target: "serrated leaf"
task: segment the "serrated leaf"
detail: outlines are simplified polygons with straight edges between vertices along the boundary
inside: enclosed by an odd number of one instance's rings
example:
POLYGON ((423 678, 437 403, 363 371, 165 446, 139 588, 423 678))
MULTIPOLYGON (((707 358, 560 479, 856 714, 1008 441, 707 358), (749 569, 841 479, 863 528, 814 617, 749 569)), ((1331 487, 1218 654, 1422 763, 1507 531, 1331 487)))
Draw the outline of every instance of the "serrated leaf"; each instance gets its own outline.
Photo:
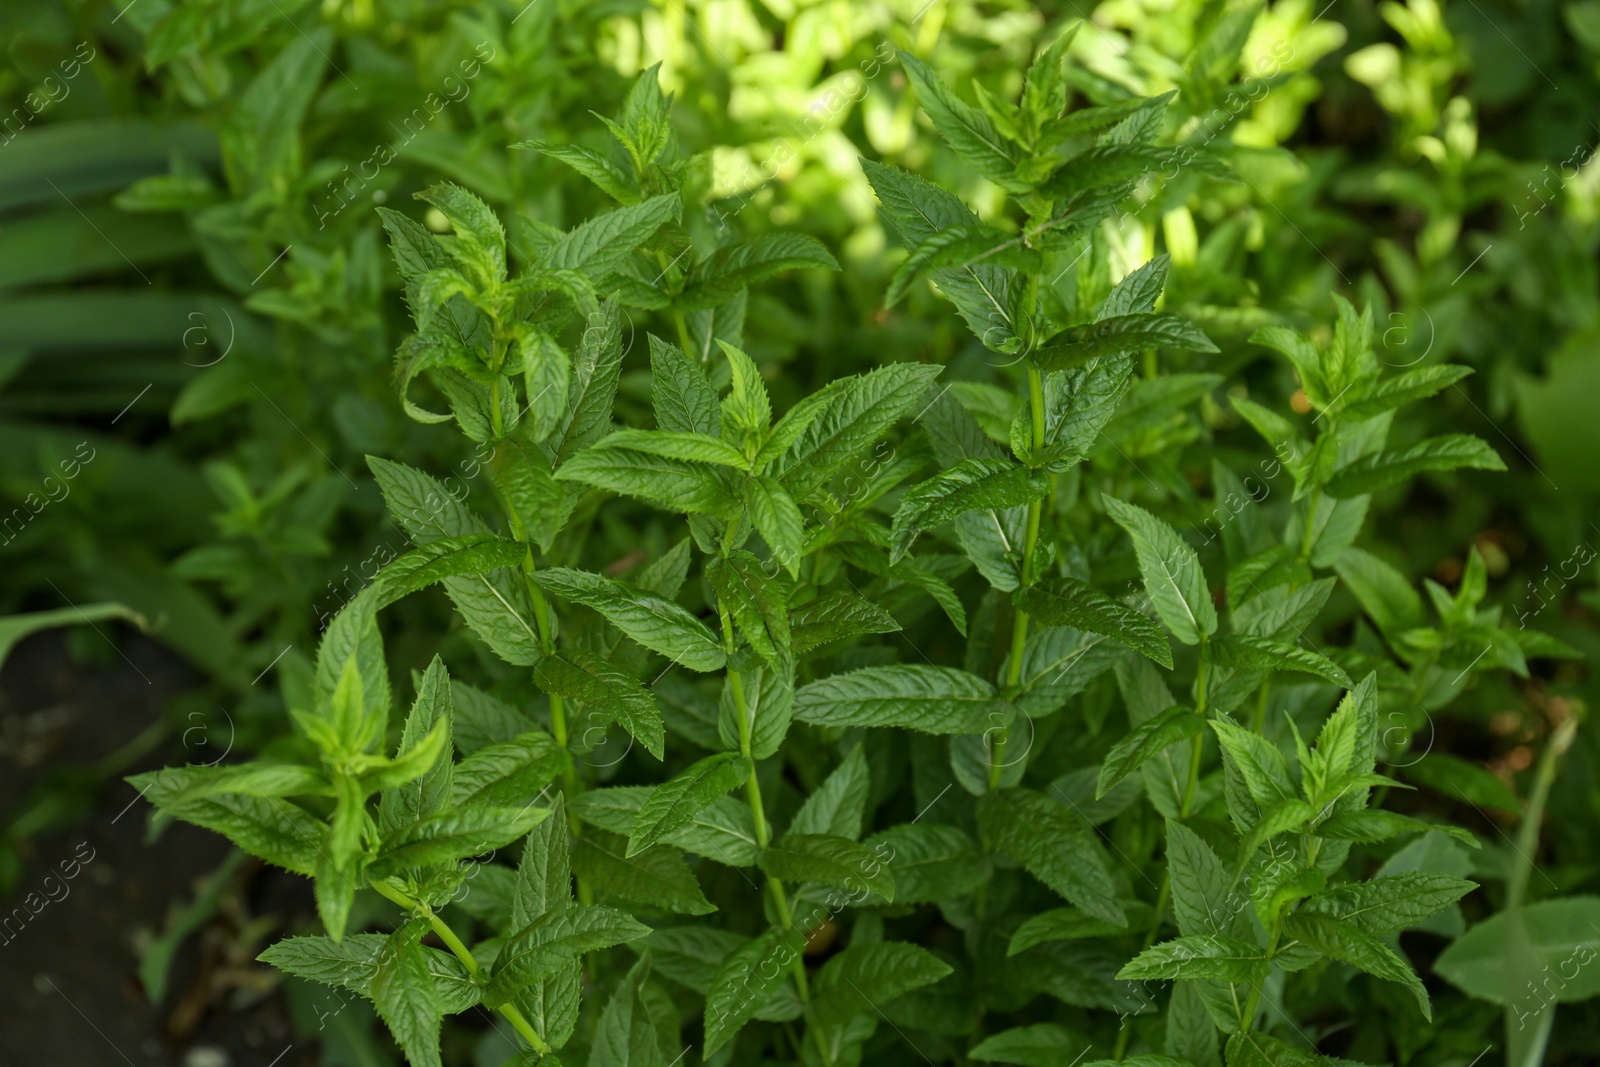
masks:
POLYGON ((387 938, 376 959, 369 992, 376 1009, 413 1067, 437 1067, 441 1063, 439 1041, 442 1010, 419 938, 426 928, 422 923, 408 923, 387 938))
POLYGON ((902 995, 937 982, 952 973, 952 968, 926 949, 907 943, 881 942, 851 945, 828 960, 816 977, 813 997, 808 1007, 809 1018, 815 1026, 830 1027, 842 1025, 858 1014, 876 1009, 902 995))
POLYGON ((837 674, 799 688, 795 695, 794 717, 818 726, 856 726, 899 727, 937 734, 980 734, 995 724, 991 716, 996 704, 995 687, 977 676, 950 668, 903 664, 837 674))
POLYGON ((894 307, 917 280, 930 271, 965 267, 983 262, 1038 274, 1043 264, 1039 252, 1025 245, 1023 236, 1014 236, 984 225, 966 225, 937 231, 922 241, 896 271, 884 299, 885 307, 894 307))
POLYGON ((989 1036, 972 1048, 968 1055, 975 1060, 1020 1065, 1024 1067, 1060 1067, 1061 1063, 1075 1063, 1093 1044, 1059 1024, 1041 1023, 1005 1030, 989 1036))
POLYGON ((1374 493, 1406 481, 1418 474, 1428 471, 1445 471, 1463 468, 1503 471, 1507 468, 1496 452, 1483 440, 1472 435, 1452 434, 1429 438, 1407 448, 1369 454, 1336 471, 1324 488, 1331 497, 1342 499, 1374 493))
POLYGON ((1139 954, 1118 972, 1118 979, 1138 981, 1183 979, 1196 980, 1217 980, 1252 985, 1263 980, 1271 969, 1271 962, 1257 946, 1234 938, 1203 934, 1184 936, 1154 945, 1139 954))
POLYGON ((731 514, 738 507, 737 499, 718 478, 714 469, 703 463, 657 455, 611 443, 606 440, 577 453, 556 472, 557 481, 577 482, 640 499, 679 513, 731 514))
POLYGON ((805 943, 801 932, 786 928, 772 928, 729 955, 718 967, 712 978, 705 1005, 705 1055, 709 1057, 736 1035, 739 1031, 787 980, 791 964, 799 957, 805 943))
POLYGON ((730 613, 744 638, 769 667, 782 668, 788 665, 792 657, 790 628, 784 586, 766 574, 759 560, 752 554, 740 551, 726 557, 713 557, 706 565, 705 576, 715 591, 720 608, 730 613))
POLYGON ((828 834, 856 840, 860 835, 870 784, 869 771, 864 746, 857 745, 819 787, 806 800, 789 825, 788 832, 795 834, 828 834))
POLYGON ((651 930, 624 912, 604 906, 566 908, 543 915, 505 941, 495 959, 484 998, 486 1004, 496 1008, 535 980, 554 974, 572 960, 589 952, 645 937, 651 930))
POLYGON ((646 430, 624 429, 611 433, 601 441, 601 445, 608 448, 625 449, 658 457, 745 470, 750 465, 747 457, 730 443, 720 438, 698 433, 663 430, 646 430))
POLYGON ((1127 531, 1133 540, 1144 584, 1164 624, 1183 643, 1193 645, 1217 630, 1217 616, 1196 551, 1169 526, 1142 508, 1106 496, 1103 501, 1108 514, 1127 531))
POLYGON ((1186 707, 1176 705, 1138 725, 1111 749, 1102 763, 1096 786, 1096 799, 1102 797, 1130 774, 1163 750, 1181 741, 1199 737, 1205 727, 1205 719, 1186 707))
POLYGON ((1026 789, 1014 788, 980 797, 977 820, 984 838, 1022 864, 1032 875, 1085 912, 1114 924, 1126 923, 1103 854, 1086 820, 1045 796, 1026 789))
POLYGON ((369 870, 372 878, 386 878, 407 868, 442 863, 483 854, 506 845, 524 835, 550 814, 549 809, 529 805, 519 808, 480 807, 446 811, 421 819, 386 836, 369 870))
POLYGON ((1167 347, 1200 352, 1216 352, 1217 348, 1193 322, 1172 314, 1143 312, 1111 316, 1089 324, 1071 327, 1054 337, 1030 354, 1029 359, 1042 371, 1057 371, 1079 366, 1096 357, 1135 351, 1152 347, 1167 347))
POLYGON ((717 909, 705 897, 693 872, 676 848, 662 843, 629 856, 625 837, 590 828, 574 844, 572 856, 573 867, 579 878, 591 885, 598 894, 624 900, 644 907, 694 915, 709 914, 717 909))
POLYGON ((1004 459, 967 459, 907 491, 895 513, 891 535, 891 565, 903 558, 919 534, 968 512, 980 509, 1001 509, 1025 505, 1043 497, 1049 488, 1048 478, 1043 472, 1033 471, 1004 459))
POLYGON ((1455 365, 1437 365, 1407 369, 1394 376, 1363 383, 1352 390, 1352 397, 1337 409, 1340 422, 1358 422, 1373 418, 1397 408, 1431 396, 1474 372, 1473 368, 1455 365))
POLYGON ((987 177, 1013 192, 1026 188, 1018 182, 1015 174, 1020 150, 1001 135, 987 115, 961 101, 931 69, 909 52, 900 51, 899 58, 916 88, 918 100, 936 128, 954 150, 987 177))
POLYGON ((475 533, 432 541, 396 559, 381 570, 374 580, 375 598, 374 610, 378 610, 412 593, 449 578, 463 575, 476 576, 501 568, 519 566, 526 549, 516 542, 502 539, 490 534, 475 533))
POLYGON ((661 430, 710 436, 720 436, 721 422, 717 397, 703 368, 674 345, 664 341, 652 334, 649 338, 652 376, 651 396, 657 424, 661 430))
POLYGON ((1431 1020, 1431 1002, 1420 980, 1410 966, 1392 950, 1353 922, 1341 920, 1325 914, 1315 914, 1302 911, 1286 916, 1282 923, 1283 937, 1300 941, 1324 955, 1347 963, 1378 977, 1405 985, 1415 996, 1424 1017, 1431 1020))
POLYGON ((826 387, 827 403, 783 455, 775 460, 769 470, 795 499, 804 501, 855 458, 879 442, 896 421, 914 410, 942 368, 924 364, 896 363, 859 375, 837 380, 826 387))
POLYGON ((658 760, 664 755, 665 727, 653 697, 637 680, 596 656, 576 649, 569 649, 552 656, 542 658, 534 666, 535 681, 542 690, 575 700, 614 718, 658 760))
POLYGON ((889 867, 895 879, 896 900, 900 903, 929 903, 961 897, 988 881, 991 873, 990 862, 967 833, 955 827, 931 823, 912 823, 890 828, 870 838, 864 844, 878 855, 887 854, 889 867))
POLYGON ((751 761, 735 753, 719 753, 697 761, 675 777, 654 788, 636 813, 625 854, 630 857, 660 840, 666 835, 691 823, 695 815, 747 780, 751 772, 751 761))
POLYGON ((894 878, 881 857, 863 845, 844 837, 825 834, 797 834, 791 832, 762 852, 759 863, 762 869, 774 877, 785 881, 812 882, 842 888, 854 893, 872 892, 888 901, 894 899, 894 878))
POLYGON ((843 591, 828 594, 796 609, 790 615, 792 650, 797 657, 833 643, 871 634, 897 632, 901 627, 893 616, 858 593, 843 591))
POLYGON ((705 672, 719 670, 726 663, 726 654, 717 638, 700 620, 673 601, 636 588, 627 583, 572 568, 547 568, 535 572, 532 577, 547 592, 594 609, 631 639, 689 669, 705 672))
POLYGON ((1305 901, 1303 908, 1306 912, 1321 913, 1356 924, 1369 934, 1380 935, 1417 925, 1449 907, 1477 886, 1473 882, 1443 874, 1421 871, 1412 871, 1339 886, 1319 892, 1305 901))
POLYGON ((600 280, 615 271, 625 259, 667 222, 678 222, 681 215, 681 196, 677 193, 667 193, 592 218, 565 234, 540 256, 539 266, 548 269, 580 270, 600 280))
POLYGON ((1074 908, 1058 908, 1034 915, 1017 928, 1008 945, 1007 956, 1013 956, 1038 944, 1053 941, 1118 936, 1127 933, 1127 929, 1074 908))
POLYGON ((838 270, 838 263, 820 242, 806 235, 790 233, 767 233, 720 249, 707 260, 694 268, 689 282, 676 301, 681 310, 690 311, 714 307, 737 295, 740 290, 762 279, 787 270, 810 267, 838 270))
POLYGON ((541 731, 532 731, 510 741, 491 744, 474 752, 455 767, 451 792, 451 805, 458 808, 468 805, 517 806, 534 801, 561 772, 568 757, 550 736, 541 731))
POLYGON ((1100 592, 1088 584, 1069 577, 1062 577, 1019 591, 1015 601, 1023 611, 1046 626, 1068 626, 1113 638, 1170 670, 1174 664, 1167 637, 1143 614, 1100 592))
POLYGON ((1354 682, 1339 666, 1320 654, 1289 643, 1252 635, 1237 633, 1211 641, 1209 648, 1213 664, 1241 670, 1272 671, 1291 671, 1310 674, 1347 689, 1354 687, 1354 682))

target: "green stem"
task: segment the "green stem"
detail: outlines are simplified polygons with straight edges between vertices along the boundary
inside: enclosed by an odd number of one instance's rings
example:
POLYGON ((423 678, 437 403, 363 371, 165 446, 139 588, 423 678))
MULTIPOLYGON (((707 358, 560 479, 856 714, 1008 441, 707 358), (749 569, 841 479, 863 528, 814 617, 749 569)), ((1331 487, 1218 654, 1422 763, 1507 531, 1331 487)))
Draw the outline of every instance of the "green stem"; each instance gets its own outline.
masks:
POLYGON ((1269 680, 1263 683, 1259 691, 1258 702, 1253 721, 1253 732, 1264 737, 1264 727, 1270 692, 1271 682, 1269 680))
MULTIPOLYGON (((1030 365, 1027 369, 1027 383, 1032 431, 1032 447, 1036 452, 1044 447, 1046 428, 1042 373, 1030 365)), ((1034 580, 1034 558, 1039 539, 1044 502, 1044 498, 1028 504, 1026 533, 1019 590, 1031 586, 1034 580)), ((1019 607, 1015 609, 1006 685, 1013 688, 1020 684, 1023 658, 1029 627, 1029 616, 1019 607)), ((992 745, 988 773, 988 786, 991 791, 999 788, 1004 768, 1004 756, 1008 739, 1008 728, 1001 730, 992 745)))
MULTIPOLYGON (((1266 979, 1263 979, 1252 987, 1239 1021, 1242 1032, 1248 1033, 1252 1029, 1266 979)), ((1281 934, 1280 916, 1274 914, 1266 954, 1269 959, 1273 957, 1278 946, 1281 934)))
MULTIPOLYGON (((1188 817, 1198 788, 1203 752, 1203 734, 1191 740, 1191 754, 1189 774, 1180 810, 1180 820, 1188 817)), ((1209 660, 1206 639, 1203 635, 1200 644, 1200 657, 1196 683, 1196 712, 1204 719, 1207 700, 1207 689, 1209 678, 1209 660)))
MULTIPOLYGON (((370 884, 377 892, 409 912, 420 915, 428 920, 433 931, 462 963, 474 979, 479 977, 481 969, 475 957, 445 921, 427 905, 413 898, 389 882, 375 881, 370 884)), ((532 1048, 541 1054, 552 1052, 550 1045, 542 1039, 529 1021, 513 1005, 507 1004, 496 1009, 529 1043, 532 1048)))
MULTIPOLYGON (((727 673, 729 689, 733 698, 741 754, 751 761, 745 789, 747 801, 753 818, 758 848, 764 850, 770 844, 771 832, 765 814, 753 749, 752 732, 742 674, 730 667, 727 673)), ((765 883, 782 929, 792 929, 794 920, 781 880, 769 874, 765 883)), ((736 650, 732 621, 726 608, 718 597, 717 608, 724 638, 724 647, 730 659, 736 650)), ((809 1002, 809 987, 803 956, 797 955, 792 967, 801 1002, 809 1002)), ((820 1032, 817 1039, 825 1063, 831 1059, 821 1045, 820 1032)))
POLYGON ((1322 489, 1319 485, 1313 492, 1308 507, 1300 554, 1301 562, 1310 562, 1316 529, 1315 522, 1322 494, 1322 489))

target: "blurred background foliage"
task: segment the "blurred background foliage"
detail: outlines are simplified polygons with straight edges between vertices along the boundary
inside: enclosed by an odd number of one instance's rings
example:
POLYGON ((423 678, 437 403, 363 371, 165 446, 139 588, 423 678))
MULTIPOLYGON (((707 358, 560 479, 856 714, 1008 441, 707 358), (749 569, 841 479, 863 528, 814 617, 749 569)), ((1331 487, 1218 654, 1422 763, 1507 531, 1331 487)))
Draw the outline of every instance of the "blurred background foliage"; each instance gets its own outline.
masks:
MULTIPOLYGON (((773 226, 808 231, 838 252, 843 272, 798 274, 749 297, 744 333, 779 405, 892 354, 948 365, 946 379, 999 383, 1006 373, 925 286, 888 311, 882 295, 901 254, 881 219, 857 157, 894 162, 951 188, 998 226, 1004 193, 954 158, 912 100, 897 51, 914 50, 1003 124, 1034 51, 1075 22, 1073 91, 1093 104, 1175 91, 1167 137, 1224 155, 1241 180, 1227 185, 1183 169, 1145 187, 1111 227, 1118 275, 1163 250, 1173 257, 1167 305, 1201 322, 1221 352, 1175 356, 1162 370, 1224 374, 1230 391, 1304 400, 1287 367, 1244 338, 1269 321, 1307 329, 1331 322, 1331 292, 1373 305, 1379 357, 1396 368, 1450 361, 1476 369, 1406 426, 1417 437, 1447 429, 1483 435, 1513 469, 1456 495, 1423 485, 1376 496, 1371 549, 1413 576, 1455 585, 1475 545, 1489 570, 1489 603, 1592 656, 1600 649, 1593 507, 1600 490, 1600 302, 1596 255, 1600 223, 1600 0, 1256 0, 1107 0, 1103 3, 925 0, 4 0, 0 17, 0 484, 5 614, 115 601, 137 610, 202 679, 166 716, 173 738, 193 711, 228 704, 241 749, 269 746, 284 726, 280 690, 251 683, 274 665, 283 687, 305 678, 320 625, 405 543, 386 518, 363 457, 372 452, 457 478, 465 493, 487 493, 471 452, 405 417, 393 399, 393 355, 405 317, 373 205, 416 210, 410 194, 447 177, 529 223, 511 237, 519 257, 546 224, 566 228, 612 204, 588 182, 547 155, 506 149, 530 138, 602 147, 598 115, 615 113, 634 75, 658 62, 690 173, 685 221, 700 252, 773 226)), ((1531 767, 1569 702, 1597 697, 1583 661, 1566 660, 1530 677, 1488 675, 1426 725, 1432 746, 1514 778, 1531 767)), ((1253 444, 1228 405, 1206 397, 1200 422, 1182 416, 1119 446, 1146 476, 1201 509, 1212 456, 1251 465, 1253 444), (1171 451, 1169 433, 1205 447, 1171 451)), ((1569 894, 1597 886, 1595 740, 1582 732, 1553 791, 1541 868, 1569 894)), ((624 507, 599 514, 572 551, 597 568, 666 543, 659 521, 624 507)), ((414 600, 398 609, 392 648, 419 663, 440 644, 471 661, 440 602, 414 600)), ((7 815, 0 880, 16 874, 15 843, 82 810, 39 792, 7 815)), ((625 370, 622 411, 647 419, 646 331, 671 335, 671 323, 640 319, 625 370)))

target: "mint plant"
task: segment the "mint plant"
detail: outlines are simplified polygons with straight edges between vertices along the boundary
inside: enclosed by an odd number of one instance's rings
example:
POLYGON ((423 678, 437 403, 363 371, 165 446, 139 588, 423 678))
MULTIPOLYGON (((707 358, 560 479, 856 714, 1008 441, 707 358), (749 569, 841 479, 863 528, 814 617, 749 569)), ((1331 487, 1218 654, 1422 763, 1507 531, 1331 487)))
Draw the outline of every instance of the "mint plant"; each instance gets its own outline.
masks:
MULTIPOLYGON (((1380 1002, 1404 1026, 1432 1023, 1432 997, 1396 935, 1459 913, 1477 833, 1383 806, 1399 790, 1451 781, 1461 768, 1407 751, 1419 717, 1447 706, 1478 677, 1572 651, 1485 608, 1487 565, 1474 549, 1457 590, 1426 584, 1437 624, 1399 568, 1359 545, 1373 500, 1418 478, 1504 468, 1494 449, 1468 434, 1413 439, 1397 413, 1462 381, 1468 370, 1442 364, 1382 374, 1370 316, 1339 297, 1326 347, 1278 322, 1225 349, 1165 303, 1172 259, 1127 236, 1178 181, 1203 190, 1235 179, 1209 138, 1174 144, 1173 95, 1120 95, 1070 60, 1071 32, 1038 53, 1014 102, 974 82, 974 107, 909 50, 897 53, 924 113, 958 157, 1004 195, 982 216, 954 192, 897 166, 862 160, 888 230, 905 249, 884 294, 885 312, 928 281, 975 339, 949 369, 898 352, 777 407, 759 346, 745 337, 751 287, 787 270, 839 268, 813 238, 700 225, 711 159, 681 152, 655 67, 634 82, 601 147, 541 137, 518 145, 563 162, 620 205, 569 229, 502 213, 455 183, 422 191, 428 222, 381 210, 413 325, 394 361, 399 407, 419 425, 455 424, 478 472, 463 493, 417 465, 368 457, 388 514, 412 543, 330 617, 311 669, 284 673, 293 734, 248 763, 169 769, 131 779, 161 813, 220 832, 243 850, 312 881, 320 932, 281 939, 260 957, 283 972, 367 997, 410 1064, 443 1065, 456 1032, 490 1025, 478 1061, 663 1066, 693 1055, 712 1063, 998 1062, 1197 1067, 1315 1064, 1331 1016, 1380 1002), (410 709, 399 720, 381 620, 397 602, 441 583, 464 630, 388 636, 412 661, 410 709), (1225 410, 1213 394, 1268 348, 1288 358, 1300 419, 1236 390, 1225 410), (1236 416, 1262 437, 1272 456, 1241 478, 1217 443, 1236 416), (591 534, 608 526, 635 534, 637 552, 604 559, 591 534), (1074 91, 1109 99, 1069 110, 1074 91)), ((1207 31, 1236 52, 1250 23, 1234 17, 1207 31)), ((1187 81, 1215 94, 1213 63, 1198 62, 1187 81)))

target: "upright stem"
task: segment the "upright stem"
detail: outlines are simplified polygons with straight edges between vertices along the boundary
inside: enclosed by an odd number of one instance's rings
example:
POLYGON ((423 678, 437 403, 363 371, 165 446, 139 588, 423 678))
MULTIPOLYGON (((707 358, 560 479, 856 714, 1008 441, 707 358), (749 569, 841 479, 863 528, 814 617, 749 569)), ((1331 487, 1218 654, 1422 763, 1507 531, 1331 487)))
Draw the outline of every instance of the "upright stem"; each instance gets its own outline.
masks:
MULTIPOLYGON (((445 921, 427 905, 413 898, 391 883, 379 880, 370 885, 380 894, 408 911, 423 916, 428 920, 433 931, 462 963, 473 978, 478 978, 481 969, 475 957, 445 921)), ((553 1050, 515 1006, 507 1004, 496 1009, 529 1043, 534 1050, 542 1054, 548 1054, 553 1050)))
MULTIPOLYGON (((771 841, 770 828, 766 819, 753 750, 752 733, 742 675, 730 667, 727 673, 729 687, 734 703, 741 754, 751 761, 745 792, 754 822, 758 848, 764 850, 771 841)), ((765 885, 772 898, 775 912, 782 927, 788 929, 793 927, 793 916, 781 880, 769 874, 765 885)), ((718 597, 717 608, 724 638, 724 647, 730 659, 736 650, 732 621, 727 610, 718 597)), ((792 967, 799 994, 803 1002, 809 1001, 809 987, 803 957, 797 956, 792 967)))
MULTIPOLYGON (((1032 430, 1032 446, 1035 451, 1044 448, 1046 428, 1042 374, 1030 365, 1026 371, 1032 430)), ((1019 590, 1030 586, 1034 580, 1034 558, 1039 538, 1044 502, 1042 498, 1028 504, 1026 533, 1019 590)), ((1023 658, 1029 627, 1029 616, 1019 607, 1015 610, 1006 683, 1008 687, 1020 684, 1023 658)), ((987 784, 991 790, 999 789, 1004 767, 1004 756, 1008 738, 1008 728, 1000 731, 992 744, 987 784)))
MULTIPOLYGON (((1191 740, 1191 756, 1189 774, 1180 809, 1180 818, 1188 818, 1197 790, 1201 769, 1204 734, 1191 740)), ((1204 719, 1207 701, 1207 688, 1209 677, 1209 658, 1206 638, 1202 635, 1200 643, 1199 664, 1196 683, 1196 712, 1204 719)))

